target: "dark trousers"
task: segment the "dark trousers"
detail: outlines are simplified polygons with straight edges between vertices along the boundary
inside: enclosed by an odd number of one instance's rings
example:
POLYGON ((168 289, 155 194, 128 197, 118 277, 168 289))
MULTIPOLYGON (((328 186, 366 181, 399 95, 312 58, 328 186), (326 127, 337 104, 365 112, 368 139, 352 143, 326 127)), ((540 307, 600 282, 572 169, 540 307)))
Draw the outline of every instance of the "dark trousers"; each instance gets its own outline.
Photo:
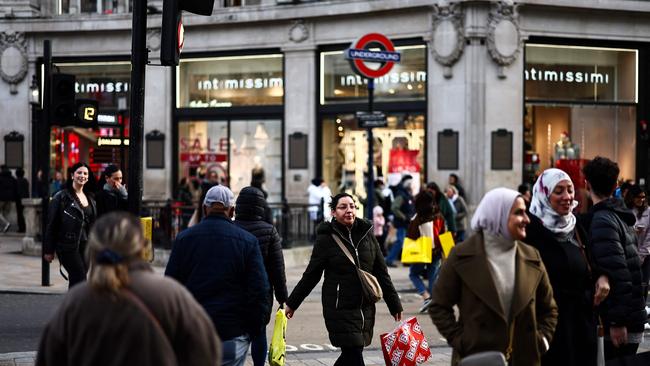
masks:
POLYGON ((648 288, 649 283, 650 279, 650 256, 646 256, 643 263, 641 267, 643 279, 642 280, 642 286, 643 290, 644 300, 647 300, 648 288))
POLYGON ((82 242, 77 249, 61 249, 57 250, 57 255, 62 266, 64 267, 68 274, 69 288, 70 288, 76 284, 86 280, 87 265, 85 259, 86 242, 82 242))
POLYGON ((614 347, 611 341, 605 340, 604 343, 604 352, 606 360, 615 359, 620 357, 624 357, 636 354, 639 344, 637 343, 628 343, 623 345, 619 345, 619 347, 614 347))
POLYGON ((23 206, 21 201, 19 199, 16 203, 17 218, 18 228, 18 232, 23 233, 26 231, 26 224, 24 214, 24 206, 23 206))
POLYGON ((363 347, 341 347, 341 354, 333 366, 365 366, 363 358, 363 347))

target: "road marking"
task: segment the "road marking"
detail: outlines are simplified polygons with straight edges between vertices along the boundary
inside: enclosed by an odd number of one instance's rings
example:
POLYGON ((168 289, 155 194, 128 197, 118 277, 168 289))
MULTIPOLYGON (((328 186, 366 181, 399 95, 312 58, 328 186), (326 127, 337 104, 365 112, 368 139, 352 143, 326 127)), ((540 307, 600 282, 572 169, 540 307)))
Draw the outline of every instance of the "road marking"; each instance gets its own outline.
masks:
POLYGON ((340 349, 330 344, 321 344, 323 345, 315 344, 302 344, 295 346, 287 344, 286 349, 287 352, 307 351, 308 352, 337 351, 340 349))

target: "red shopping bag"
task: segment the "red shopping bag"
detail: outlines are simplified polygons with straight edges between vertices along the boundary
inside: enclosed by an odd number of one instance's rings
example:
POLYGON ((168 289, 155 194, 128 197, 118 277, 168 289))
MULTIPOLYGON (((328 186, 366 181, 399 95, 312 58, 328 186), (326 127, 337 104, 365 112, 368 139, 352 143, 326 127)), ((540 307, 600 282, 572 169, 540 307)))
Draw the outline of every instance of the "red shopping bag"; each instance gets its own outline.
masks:
POLYGON ((403 322, 391 332, 380 335, 382 351, 386 365, 389 366, 414 366, 419 365, 427 361, 431 357, 431 352, 422 330, 416 318, 412 317, 403 322))

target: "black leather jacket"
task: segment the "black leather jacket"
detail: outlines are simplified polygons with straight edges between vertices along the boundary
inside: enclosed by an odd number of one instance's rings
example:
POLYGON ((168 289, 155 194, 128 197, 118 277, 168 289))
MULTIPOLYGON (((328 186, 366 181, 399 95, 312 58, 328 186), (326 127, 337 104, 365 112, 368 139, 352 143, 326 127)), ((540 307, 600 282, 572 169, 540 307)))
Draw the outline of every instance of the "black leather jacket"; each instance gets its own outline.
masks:
MULTIPOLYGON (((63 189, 56 193, 49 204, 46 230, 44 240, 44 253, 48 254, 52 254, 59 249, 74 249, 78 247, 84 227, 84 213, 82 209, 74 199, 71 192, 66 189, 63 189)), ((92 197, 87 196, 90 206, 91 204, 93 215, 93 221, 97 214, 95 201, 92 197)), ((88 226, 92 225, 91 221, 88 226)))

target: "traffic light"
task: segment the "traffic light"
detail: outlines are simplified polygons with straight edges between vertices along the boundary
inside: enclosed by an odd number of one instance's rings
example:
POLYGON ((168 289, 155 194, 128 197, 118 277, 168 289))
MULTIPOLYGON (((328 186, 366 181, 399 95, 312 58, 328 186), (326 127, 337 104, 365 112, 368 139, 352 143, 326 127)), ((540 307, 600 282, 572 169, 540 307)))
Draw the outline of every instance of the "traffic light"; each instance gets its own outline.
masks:
POLYGON ((73 74, 52 74, 50 113, 50 120, 52 125, 64 126, 75 123, 75 83, 76 79, 73 74))
POLYGON ((179 57, 183 46, 184 38, 184 30, 182 22, 181 10, 179 8, 179 0, 163 0, 163 10, 161 36, 161 50, 160 54, 161 64, 165 66, 177 66, 179 62, 179 57))
POLYGON ((178 0, 180 3, 180 9, 199 15, 211 16, 214 4, 214 0, 178 0))
POLYGON ((80 127, 89 128, 97 128, 98 107, 98 103, 96 100, 88 99, 76 99, 76 125, 80 127))

